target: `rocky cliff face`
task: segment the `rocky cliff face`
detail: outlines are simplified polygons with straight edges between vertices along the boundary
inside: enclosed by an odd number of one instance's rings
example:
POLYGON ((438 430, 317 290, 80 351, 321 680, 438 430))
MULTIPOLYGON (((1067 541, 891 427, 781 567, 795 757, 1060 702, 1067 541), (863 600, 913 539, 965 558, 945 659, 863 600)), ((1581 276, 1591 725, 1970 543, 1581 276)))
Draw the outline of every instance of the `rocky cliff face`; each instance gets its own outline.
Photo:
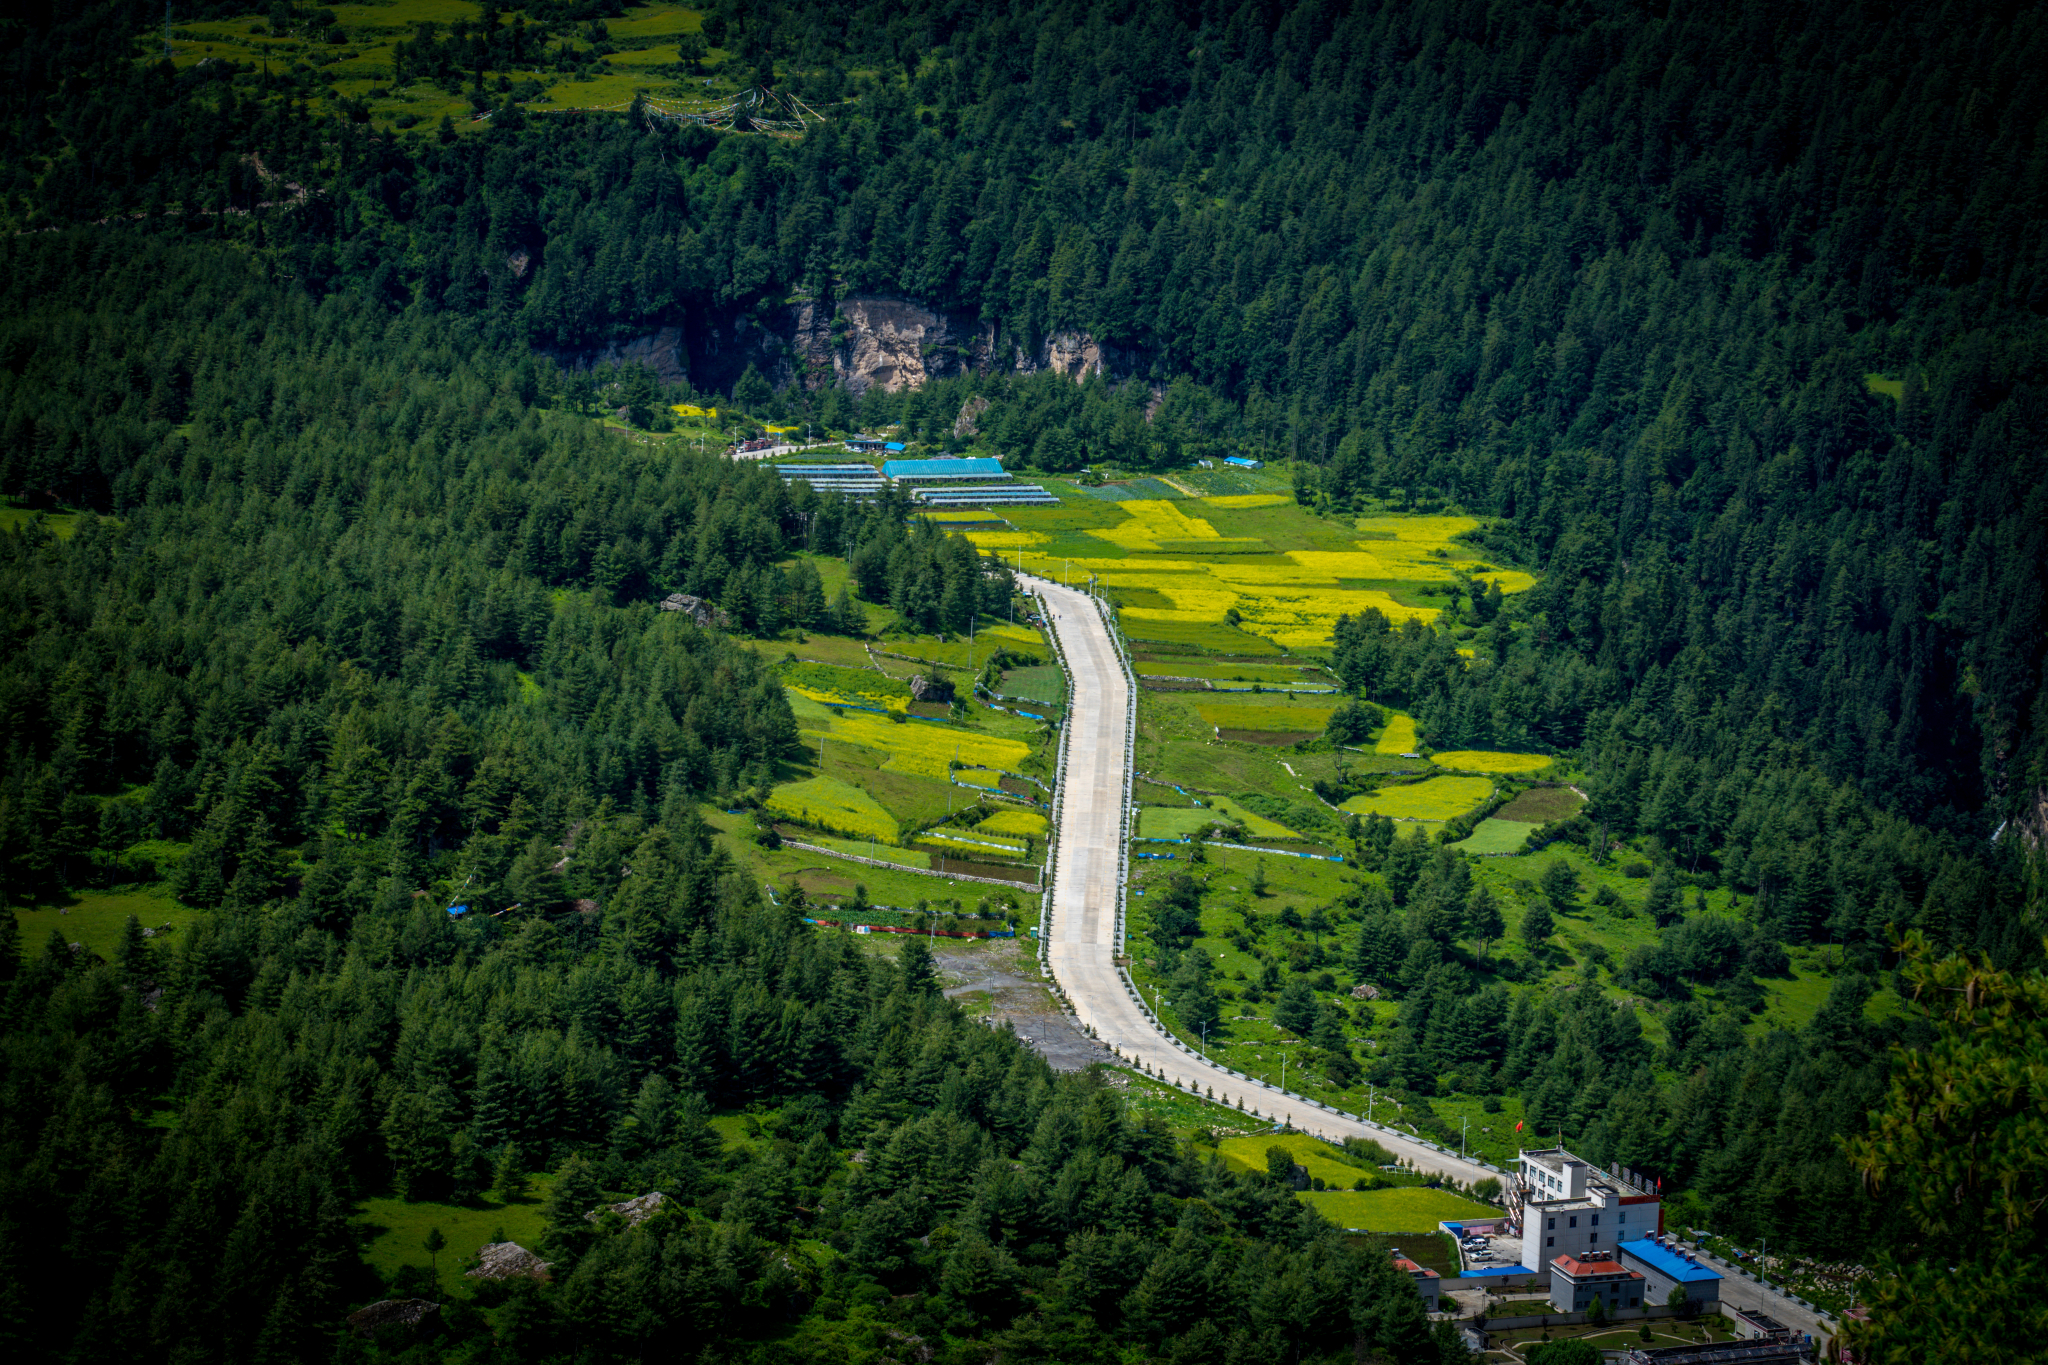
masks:
POLYGON ((1101 343, 1085 332, 1056 332, 1031 351, 1000 342, 993 326, 941 312, 912 299, 880 295, 851 295, 832 303, 800 300, 761 314, 699 312, 645 334, 595 350, 546 352, 564 366, 587 367, 606 362, 643 362, 671 381, 686 379, 701 387, 727 391, 751 363, 776 386, 795 381, 816 389, 836 382, 857 396, 876 386, 886 391, 918 387, 932 379, 1003 370, 1026 374, 1050 370, 1078 380, 1098 371, 1116 379, 1136 373, 1145 358, 1139 353, 1101 343))

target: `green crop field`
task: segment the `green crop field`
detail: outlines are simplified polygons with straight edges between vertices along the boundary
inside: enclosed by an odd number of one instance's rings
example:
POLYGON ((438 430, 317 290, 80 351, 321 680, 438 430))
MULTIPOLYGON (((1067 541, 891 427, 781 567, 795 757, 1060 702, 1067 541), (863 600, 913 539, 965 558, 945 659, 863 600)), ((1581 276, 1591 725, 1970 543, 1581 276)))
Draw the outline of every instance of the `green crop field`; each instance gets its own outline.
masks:
POLYGON ((1319 669, 1292 665, 1233 662, 1204 662, 1194 659, 1147 659, 1134 662, 1133 668, 1137 675, 1207 679, 1215 682, 1308 687, 1336 685, 1331 676, 1319 669))
POLYGON ((1004 673, 1000 691, 1007 695, 1041 703, 1050 706, 1056 706, 1064 702, 1066 690, 1064 677, 1055 665, 1043 665, 1008 670, 1004 673))
POLYGON ((1214 825, 1234 821, 1242 824, 1252 837, 1279 839, 1296 837, 1298 832, 1276 822, 1258 815, 1224 798, 1210 798, 1209 806, 1202 808, 1145 806, 1140 811, 1140 835, 1149 838, 1183 838, 1193 836, 1214 825))
POLYGON ((1289 698, 1268 694, 1244 694, 1221 696, 1209 693, 1192 694, 1192 707, 1204 723, 1224 729, 1294 732, 1310 735, 1321 733, 1339 702, 1317 698, 1289 698))
POLYGON ((1470 811, 1492 795, 1493 783, 1487 777, 1439 776, 1408 785, 1385 787, 1375 792, 1355 796, 1343 802, 1342 809, 1362 815, 1377 814, 1405 820, 1448 820, 1470 811))
POLYGON ((1433 1228, 1438 1222, 1499 1215, 1502 1210, 1444 1190, 1417 1187, 1363 1191, 1304 1192, 1297 1196, 1339 1227, 1388 1232, 1433 1228))
POLYGON ((1452 846, 1475 855, 1501 855, 1518 853, 1528 834, 1540 826, 1534 823, 1506 820, 1494 817, 1481 822, 1470 836, 1452 846))

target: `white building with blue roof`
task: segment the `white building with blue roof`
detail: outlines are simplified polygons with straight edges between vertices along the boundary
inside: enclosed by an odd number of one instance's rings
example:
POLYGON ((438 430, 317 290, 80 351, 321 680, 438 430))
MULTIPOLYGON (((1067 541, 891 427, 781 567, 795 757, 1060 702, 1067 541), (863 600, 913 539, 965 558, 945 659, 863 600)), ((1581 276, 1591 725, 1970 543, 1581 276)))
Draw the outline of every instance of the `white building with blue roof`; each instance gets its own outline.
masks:
POLYGON ((1722 1277, 1702 1264, 1690 1254, 1650 1237, 1621 1242, 1616 1248, 1621 1266, 1641 1274, 1645 1283, 1644 1303, 1656 1305, 1667 1302, 1673 1288, 1682 1287, 1695 1311, 1713 1311, 1718 1307, 1722 1277))

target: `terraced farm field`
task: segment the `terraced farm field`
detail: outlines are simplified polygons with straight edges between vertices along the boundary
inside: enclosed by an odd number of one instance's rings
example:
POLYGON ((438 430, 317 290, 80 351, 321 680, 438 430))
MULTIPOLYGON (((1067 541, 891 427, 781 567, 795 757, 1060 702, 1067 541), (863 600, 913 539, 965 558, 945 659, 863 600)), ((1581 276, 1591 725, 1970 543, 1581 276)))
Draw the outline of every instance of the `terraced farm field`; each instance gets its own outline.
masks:
POLYGON ((876 839, 893 845, 901 835, 900 826, 894 817, 865 790, 848 782, 829 776, 821 776, 777 787, 765 803, 767 810, 853 837, 876 839))
POLYGON ((1480 822, 1471 836, 1454 844, 1455 848, 1477 855, 1512 855, 1520 851, 1528 835, 1540 826, 1534 823, 1501 819, 1494 817, 1480 822))
POLYGON ((1415 752, 1419 746, 1419 740, 1412 717, 1395 712, 1390 718, 1375 746, 1378 753, 1399 756, 1415 752))
MULTIPOLYGON (((431 128, 445 117, 457 128, 483 128, 467 92, 423 77, 400 83, 395 45, 414 39, 419 24, 433 22, 444 35, 458 22, 478 26, 487 7, 472 0, 395 0, 382 4, 342 4, 298 11, 256 8, 239 17, 173 22, 173 62, 180 69, 209 61, 230 61, 283 69, 303 62, 321 76, 308 102, 339 114, 345 101, 360 101, 377 129, 431 128), (281 12, 293 14, 282 30, 267 21, 281 12)), ((642 93, 676 109, 711 108, 749 81, 722 49, 712 49, 705 69, 687 74, 678 63, 677 38, 701 30, 700 11, 659 1, 607 20, 602 54, 585 23, 522 16, 531 53, 503 74, 513 88, 491 91, 491 103, 514 99, 533 117, 574 109, 623 108, 642 93)), ((499 24, 511 24, 512 16, 495 9, 499 24)))
POLYGON ((1338 703, 1334 700, 1308 697, 1289 697, 1272 694, 1233 694, 1223 695, 1196 693, 1191 703, 1203 722, 1219 729, 1299 734, 1305 736, 1321 733, 1338 703))
POLYGON ((1553 760, 1545 755, 1526 754, 1486 751, 1452 751, 1432 755, 1431 760, 1434 764, 1451 770, 1504 774, 1519 774, 1537 772, 1549 767, 1553 760))
POLYGON ((1297 832, 1224 799, 1212 798, 1212 804, 1206 808, 1160 807, 1147 806, 1141 809, 1139 832, 1145 838, 1183 838, 1191 836, 1217 823, 1234 821, 1243 825, 1249 834, 1257 838, 1283 839, 1299 837, 1297 832))
POLYGON ((1435 821, 1451 820, 1471 810, 1492 795, 1493 783, 1484 777, 1439 776, 1408 785, 1386 787, 1372 793, 1355 796, 1345 801, 1341 809, 1362 815, 1377 814, 1396 819, 1435 821))
POLYGON ((1469 577, 1518 593, 1533 585, 1530 575, 1485 564, 1454 538, 1480 527, 1469 517, 1375 517, 1349 527, 1314 518, 1282 494, 1234 493, 1197 499, 1126 498, 1115 502, 1054 481, 1047 486, 1064 497, 1062 507, 1009 509, 1007 529, 965 532, 983 550, 997 551, 1026 570, 1077 582, 1090 574, 1121 605, 1122 628, 1132 640, 1195 645, 1209 651, 1241 653, 1247 635, 1293 651, 1326 648, 1338 616, 1374 607, 1393 621, 1432 620, 1469 577))

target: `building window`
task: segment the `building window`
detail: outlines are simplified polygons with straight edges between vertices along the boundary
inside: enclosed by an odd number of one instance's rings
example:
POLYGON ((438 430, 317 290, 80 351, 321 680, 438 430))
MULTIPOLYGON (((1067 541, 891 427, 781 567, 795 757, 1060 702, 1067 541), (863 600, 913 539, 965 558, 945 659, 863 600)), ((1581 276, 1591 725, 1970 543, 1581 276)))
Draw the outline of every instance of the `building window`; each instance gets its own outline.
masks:
POLYGON ((1576 1216, 1571 1216, 1569 1220, 1569 1227, 1577 1227, 1577 1220, 1576 1216))
POLYGON ((1618 1214, 1618 1222, 1622 1223, 1626 1223, 1626 1210, 1621 1210, 1618 1214))
POLYGON ((1552 1237, 1546 1237, 1546 1246, 1554 1246, 1555 1239, 1553 1235, 1552 1237))
POLYGON ((1547 1220, 1547 1229, 1555 1229, 1555 1218, 1552 1217, 1547 1220))
POLYGON ((1599 1214, 1595 1213, 1591 1215, 1590 1222, 1591 1226, 1597 1227, 1599 1222, 1599 1214))

